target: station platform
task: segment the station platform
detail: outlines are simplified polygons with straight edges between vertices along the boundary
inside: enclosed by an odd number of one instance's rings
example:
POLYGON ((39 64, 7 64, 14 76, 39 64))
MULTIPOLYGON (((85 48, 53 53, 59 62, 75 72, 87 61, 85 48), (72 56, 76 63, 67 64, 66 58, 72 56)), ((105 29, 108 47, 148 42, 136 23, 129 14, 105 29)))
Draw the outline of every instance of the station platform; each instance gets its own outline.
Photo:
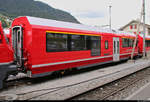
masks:
POLYGON ((114 81, 123 77, 150 66, 150 60, 148 59, 139 59, 134 62, 130 62, 116 65, 115 66, 111 66, 104 68, 98 69, 91 71, 86 72, 74 75, 70 75, 66 77, 53 79, 54 80, 49 80, 45 82, 34 84, 28 85, 24 85, 19 87, 6 90, 0 92, 0 96, 9 95, 7 94, 15 95, 16 99, 19 100, 64 100, 77 95, 95 88, 99 87, 108 83, 114 81), (35 91, 37 90, 42 90, 40 91, 35 91), (25 94, 22 93, 27 93, 25 94))

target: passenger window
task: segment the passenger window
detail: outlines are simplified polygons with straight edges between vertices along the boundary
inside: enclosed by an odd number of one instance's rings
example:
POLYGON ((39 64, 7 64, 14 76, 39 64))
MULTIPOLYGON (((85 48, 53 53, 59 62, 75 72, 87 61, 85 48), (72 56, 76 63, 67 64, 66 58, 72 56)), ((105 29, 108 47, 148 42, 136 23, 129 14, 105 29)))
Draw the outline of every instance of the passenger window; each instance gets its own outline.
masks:
POLYGON ((105 43, 105 49, 108 49, 108 40, 106 40, 105 43))
POLYGON ((124 48, 128 46, 127 39, 126 38, 122 38, 122 47, 124 48))
POLYGON ((123 48, 127 47, 131 47, 132 43, 132 41, 130 39, 126 38, 122 38, 122 46, 123 48))
POLYGON ((65 34, 59 34, 51 33, 47 33, 46 36, 46 51, 49 52, 58 52, 67 51, 68 50, 67 45, 67 35, 65 34))
POLYGON ((146 47, 150 47, 150 40, 145 40, 145 43, 146 47))
POLYGON ((101 51, 100 49, 101 45, 101 41, 99 36, 92 36, 91 39, 91 55, 94 56, 100 56, 100 52, 101 54, 100 50, 101 51))
POLYGON ((56 52, 71 51, 77 51, 88 50, 92 50, 92 55, 100 55, 100 37, 95 36, 81 35, 64 34, 60 33, 46 33, 46 52, 56 52))
POLYGON ((87 50, 91 50, 91 36, 86 36, 86 48, 87 50))
POLYGON ((83 35, 72 35, 71 38, 71 50, 74 51, 86 50, 86 43, 85 36, 83 35))

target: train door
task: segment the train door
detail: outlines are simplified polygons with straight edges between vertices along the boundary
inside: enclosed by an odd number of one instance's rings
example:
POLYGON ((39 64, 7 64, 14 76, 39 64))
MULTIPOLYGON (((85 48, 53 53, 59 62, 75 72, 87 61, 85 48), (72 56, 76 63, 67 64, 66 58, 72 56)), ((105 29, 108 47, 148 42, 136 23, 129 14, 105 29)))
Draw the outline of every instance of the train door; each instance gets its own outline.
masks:
POLYGON ((17 26, 13 28, 12 31, 13 32, 12 35, 12 41, 13 45, 14 55, 15 61, 17 61, 17 64, 20 68, 22 65, 22 47, 23 49, 22 44, 23 40, 22 42, 23 38, 22 40, 22 27, 21 26, 17 26))
POLYGON ((120 59, 120 51, 119 38, 115 37, 113 39, 113 61, 119 61, 120 59))

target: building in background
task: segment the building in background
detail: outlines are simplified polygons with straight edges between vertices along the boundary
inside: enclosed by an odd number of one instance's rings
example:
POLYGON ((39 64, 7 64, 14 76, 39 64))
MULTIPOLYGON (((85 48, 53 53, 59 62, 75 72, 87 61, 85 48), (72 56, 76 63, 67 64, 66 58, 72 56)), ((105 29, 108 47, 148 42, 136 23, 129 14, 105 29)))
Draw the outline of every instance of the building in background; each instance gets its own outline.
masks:
MULTIPOLYGON (((139 21, 137 20, 133 20, 126 25, 120 28, 119 30, 124 31, 131 32, 135 34, 137 33, 137 32, 139 21)), ((146 37, 148 34, 150 37, 150 25, 146 24, 145 23, 146 27, 145 25, 146 29, 146 35, 145 33, 146 37)), ((139 27, 140 27, 139 30, 138 34, 139 32, 139 34, 143 34, 143 23, 141 23, 139 27)))

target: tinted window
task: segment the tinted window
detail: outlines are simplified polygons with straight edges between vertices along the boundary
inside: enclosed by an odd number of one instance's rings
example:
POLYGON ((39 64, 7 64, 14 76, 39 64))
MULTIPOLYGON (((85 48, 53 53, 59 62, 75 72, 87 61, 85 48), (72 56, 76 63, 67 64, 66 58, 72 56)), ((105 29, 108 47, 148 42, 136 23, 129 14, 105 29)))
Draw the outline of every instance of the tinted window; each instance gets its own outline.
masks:
POLYGON ((129 39, 129 47, 133 47, 134 41, 133 39, 129 39))
POLYGON ((86 50, 86 39, 84 35, 71 35, 71 50, 74 51, 86 50))
POLYGON ((133 39, 123 38, 122 39, 122 47, 133 47, 134 41, 133 39))
POLYGON ((117 41, 117 52, 119 55, 119 41, 117 41))
POLYGON ((71 51, 78 51, 87 50, 96 49, 100 49, 100 37, 95 36, 81 35, 64 34, 58 33, 46 33, 46 51, 49 52, 56 52, 71 51))
POLYGON ((54 52, 67 51, 68 50, 67 45, 67 35, 65 34, 61 34, 51 33, 47 33, 46 36, 46 48, 47 52, 54 52))
POLYGON ((145 43, 146 47, 150 47, 150 40, 145 40, 145 43))
POLYGON ((100 37, 98 36, 91 36, 91 55, 94 56, 100 56, 100 37))
POLYGON ((127 47, 128 45, 128 43, 126 42, 128 42, 126 38, 122 38, 122 47, 127 47))
POLYGON ((87 50, 91 50, 91 36, 86 36, 86 48, 87 50))

